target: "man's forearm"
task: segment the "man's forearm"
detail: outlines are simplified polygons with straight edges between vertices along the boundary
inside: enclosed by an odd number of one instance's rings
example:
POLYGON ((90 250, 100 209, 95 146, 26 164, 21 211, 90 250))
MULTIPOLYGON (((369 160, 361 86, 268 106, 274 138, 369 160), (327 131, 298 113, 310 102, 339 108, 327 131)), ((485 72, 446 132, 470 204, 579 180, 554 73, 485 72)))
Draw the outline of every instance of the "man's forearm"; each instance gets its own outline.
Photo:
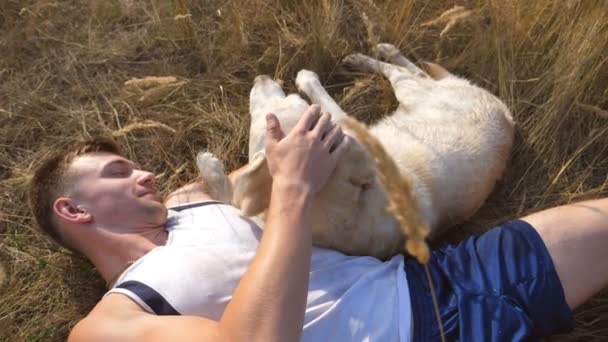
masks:
POLYGON ((311 249, 311 196, 309 190, 296 184, 286 185, 274 183, 264 233, 255 257, 241 281, 220 322, 223 332, 237 340, 292 341, 299 340, 303 323, 308 285, 311 249))

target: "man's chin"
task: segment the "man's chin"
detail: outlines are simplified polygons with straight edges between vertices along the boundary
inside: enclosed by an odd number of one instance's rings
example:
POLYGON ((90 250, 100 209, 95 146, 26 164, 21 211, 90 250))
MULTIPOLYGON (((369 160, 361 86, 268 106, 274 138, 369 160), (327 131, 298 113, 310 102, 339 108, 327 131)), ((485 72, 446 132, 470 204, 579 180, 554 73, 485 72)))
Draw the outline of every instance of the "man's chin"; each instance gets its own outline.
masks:
POLYGON ((163 225, 167 223, 168 217, 168 210, 162 201, 163 200, 158 201, 148 200, 145 206, 146 215, 150 217, 155 223, 159 225, 163 225))

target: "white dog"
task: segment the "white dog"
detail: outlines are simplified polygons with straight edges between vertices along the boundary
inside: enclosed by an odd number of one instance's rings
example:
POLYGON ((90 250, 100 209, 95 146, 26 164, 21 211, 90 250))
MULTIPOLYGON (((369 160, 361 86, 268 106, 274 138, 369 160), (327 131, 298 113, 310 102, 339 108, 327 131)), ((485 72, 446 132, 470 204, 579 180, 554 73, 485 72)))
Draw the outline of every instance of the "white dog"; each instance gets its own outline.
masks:
MULTIPOLYGON (((349 55, 344 61, 351 66, 362 71, 381 73, 390 80, 399 104, 397 110, 371 127, 369 132, 379 139, 390 156, 396 161, 401 173, 413 186, 421 215, 434 236, 439 231, 467 219, 480 208, 504 170, 509 156, 513 140, 514 122, 508 109, 498 98, 464 79, 454 76, 438 65, 429 63, 429 75, 402 56, 393 45, 380 43, 377 47, 381 56, 393 64, 382 62, 360 54, 349 55)), ((387 212, 387 192, 378 182, 374 159, 362 144, 352 144, 341 160, 322 191, 315 198, 313 206, 313 242, 318 246, 335 249, 351 255, 367 255, 386 258, 403 251, 404 237, 394 217, 387 212)), ((292 129, 309 104, 296 94, 286 96, 278 83, 267 76, 257 76, 250 97, 251 121, 248 164, 230 176, 232 187, 232 202, 248 216, 262 214, 268 206, 272 181, 264 156, 265 115, 270 112, 276 114, 285 133, 292 129)), ((297 74, 296 85, 311 101, 332 114, 332 120, 338 124, 347 115, 322 87, 316 74, 303 69, 297 74)), ((205 158, 199 158, 199 167, 204 167, 205 158)))

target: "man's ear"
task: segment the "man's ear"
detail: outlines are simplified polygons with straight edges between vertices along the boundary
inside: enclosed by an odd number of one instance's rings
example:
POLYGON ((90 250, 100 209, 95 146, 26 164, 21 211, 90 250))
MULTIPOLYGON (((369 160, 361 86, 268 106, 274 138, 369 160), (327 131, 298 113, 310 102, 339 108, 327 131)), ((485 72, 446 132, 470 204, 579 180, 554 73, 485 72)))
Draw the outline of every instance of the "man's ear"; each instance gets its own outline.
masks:
POLYGON ((264 152, 259 152, 252 157, 253 161, 231 174, 230 179, 232 183, 233 193, 233 204, 240 209, 244 216, 253 216, 261 213, 267 209, 269 205, 272 185, 272 178, 270 174, 264 152))
POLYGON ((77 223, 89 223, 92 219, 92 215, 85 209, 81 206, 76 205, 71 198, 62 197, 57 199, 56 199, 53 205, 53 209, 56 215, 62 219, 70 222, 77 223))

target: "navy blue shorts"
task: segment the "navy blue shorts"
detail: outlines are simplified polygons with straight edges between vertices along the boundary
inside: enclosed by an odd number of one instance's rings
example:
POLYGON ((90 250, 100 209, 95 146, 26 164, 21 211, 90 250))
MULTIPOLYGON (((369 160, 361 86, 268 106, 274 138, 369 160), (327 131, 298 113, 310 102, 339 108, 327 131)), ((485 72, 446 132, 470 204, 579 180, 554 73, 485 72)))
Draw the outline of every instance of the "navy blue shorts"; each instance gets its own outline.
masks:
MULTIPOLYGON (((429 266, 438 300, 445 333, 448 341, 535 341, 544 336, 571 331, 574 323, 572 313, 565 300, 564 292, 547 249, 537 231, 525 221, 515 220, 496 227, 478 237, 472 237, 455 246, 446 246, 433 251, 429 266)), ((440 341, 440 335, 424 267, 410 257, 405 264, 411 299, 413 318, 413 341, 440 341)))

